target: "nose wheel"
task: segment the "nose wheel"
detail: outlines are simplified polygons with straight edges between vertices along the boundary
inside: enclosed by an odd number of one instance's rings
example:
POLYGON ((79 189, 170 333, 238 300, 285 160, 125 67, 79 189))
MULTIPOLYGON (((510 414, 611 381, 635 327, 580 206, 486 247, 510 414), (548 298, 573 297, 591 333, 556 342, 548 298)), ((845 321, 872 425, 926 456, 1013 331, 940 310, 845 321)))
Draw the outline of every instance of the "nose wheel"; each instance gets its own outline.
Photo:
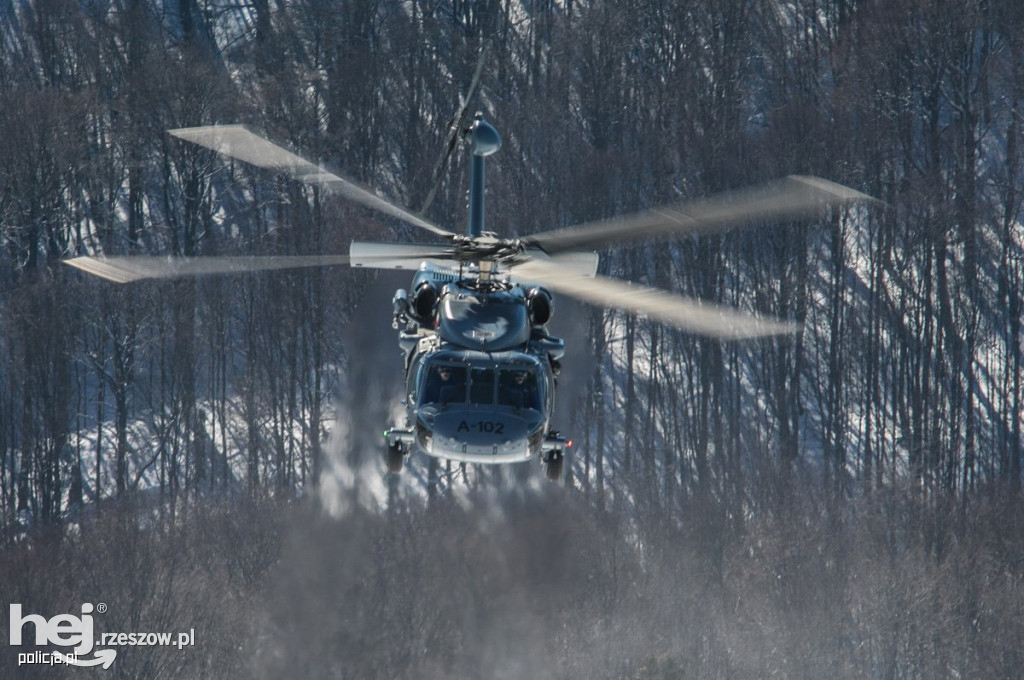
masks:
POLYGON ((546 476, 550 481, 557 482, 561 480, 564 458, 561 454, 558 457, 549 459, 545 464, 546 476))
POLYGON ((401 472, 404 462, 404 454, 399 445, 389 445, 385 454, 385 459, 387 470, 390 472, 396 473, 401 472))
POLYGON ((551 429, 545 439, 542 451, 542 461, 545 467, 546 475, 549 480, 557 482, 561 479, 565 454, 566 450, 573 445, 571 441, 564 437, 557 431, 551 429))
POLYGON ((395 429, 391 429, 384 432, 384 437, 386 445, 385 458, 386 467, 389 472, 397 473, 402 471, 405 456, 409 453, 412 434, 410 431, 395 429))

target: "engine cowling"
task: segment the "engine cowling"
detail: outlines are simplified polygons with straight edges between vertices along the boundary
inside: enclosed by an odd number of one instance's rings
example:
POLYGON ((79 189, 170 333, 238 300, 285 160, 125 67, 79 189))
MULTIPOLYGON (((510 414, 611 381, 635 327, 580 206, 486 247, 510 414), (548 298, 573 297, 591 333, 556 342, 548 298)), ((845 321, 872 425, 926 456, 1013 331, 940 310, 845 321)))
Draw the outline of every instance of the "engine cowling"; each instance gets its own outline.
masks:
POLYGON ((554 309, 553 299, 550 293, 544 288, 533 288, 527 294, 527 306, 531 325, 536 326, 543 326, 552 318, 554 309))
POLYGON ((434 283, 429 281, 423 281, 416 289, 413 295, 411 306, 411 312, 416 319, 422 324, 428 324, 433 321, 436 315, 439 296, 439 291, 434 283))

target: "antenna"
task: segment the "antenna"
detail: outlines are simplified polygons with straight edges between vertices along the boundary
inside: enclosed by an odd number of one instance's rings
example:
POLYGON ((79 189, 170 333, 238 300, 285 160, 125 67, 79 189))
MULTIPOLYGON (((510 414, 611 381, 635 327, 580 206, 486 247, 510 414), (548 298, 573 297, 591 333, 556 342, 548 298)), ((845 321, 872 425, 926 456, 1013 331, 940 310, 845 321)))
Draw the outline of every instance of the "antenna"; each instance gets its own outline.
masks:
POLYGON ((467 229, 468 237, 478 237, 482 235, 484 230, 484 196, 485 174, 485 157, 496 152, 501 147, 501 138, 497 130, 483 119, 482 113, 478 112, 468 134, 471 147, 471 170, 469 196, 469 219, 467 229))

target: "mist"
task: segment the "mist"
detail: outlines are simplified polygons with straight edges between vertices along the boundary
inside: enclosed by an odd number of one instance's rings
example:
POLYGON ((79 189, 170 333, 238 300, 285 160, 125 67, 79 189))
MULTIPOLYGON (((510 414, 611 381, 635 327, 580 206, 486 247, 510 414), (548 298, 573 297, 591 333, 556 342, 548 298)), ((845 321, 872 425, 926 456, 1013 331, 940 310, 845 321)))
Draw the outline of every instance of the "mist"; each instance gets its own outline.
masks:
MULTIPOLYGON (((722 528, 718 504, 693 504, 683 524, 614 507, 602 510, 555 485, 509 487, 506 491, 484 490, 442 495, 429 506, 407 502, 401 511, 371 512, 356 505, 334 518, 314 503, 265 499, 199 504, 158 530, 140 525, 138 508, 110 506, 103 515, 80 525, 74 538, 43 534, 0 555, 0 583, 8 600, 47 616, 80 610, 83 595, 110 608, 96 623, 98 633, 143 628, 195 632, 195 648, 121 648, 108 677, 548 678, 676 679, 695 678, 839 677, 1014 677, 1021 661, 1024 615, 1017 574, 1024 555, 1022 532, 1024 513, 1008 495, 962 513, 958 508, 923 504, 910 492, 875 496, 836 513, 810 497, 783 505, 742 532, 722 528)), ((25 667, 22 677, 48 677, 47 671, 25 667)), ((5 647, 4 663, 13 663, 12 647, 5 647)))

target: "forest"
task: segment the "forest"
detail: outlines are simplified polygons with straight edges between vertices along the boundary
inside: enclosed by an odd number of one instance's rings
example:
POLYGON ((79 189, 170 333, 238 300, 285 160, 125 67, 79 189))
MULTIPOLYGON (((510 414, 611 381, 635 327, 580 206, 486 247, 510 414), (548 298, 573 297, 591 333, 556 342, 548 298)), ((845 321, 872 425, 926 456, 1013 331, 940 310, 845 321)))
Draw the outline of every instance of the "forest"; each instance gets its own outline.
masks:
POLYGON ((1024 6, 1012 0, 371 0, 0 0, 0 587, 6 599, 54 616, 103 595, 111 606, 107 630, 198 628, 196 650, 120 649, 114 677, 593 677, 658 679, 701 677, 1014 677, 1024 648, 1024 528, 1020 511, 1024 270, 1020 128, 1024 106, 1024 6), (399 476, 384 472, 381 436, 401 396, 401 361, 390 322, 390 295, 408 279, 338 268, 114 285, 61 264, 73 255, 344 255, 351 239, 410 240, 409 227, 272 172, 235 163, 167 135, 168 129, 241 122, 456 232, 466 221, 467 156, 459 149, 444 160, 445 139, 479 65, 481 80, 469 103, 501 131, 505 143, 488 167, 487 227, 507 236, 550 230, 800 174, 824 176, 880 201, 718 235, 645 242, 601 252, 602 273, 801 323, 799 335, 732 343, 697 338, 640 317, 558 300, 552 329, 568 338, 557 417, 575 442, 561 485, 547 484, 539 468, 470 468, 421 457, 399 476))

